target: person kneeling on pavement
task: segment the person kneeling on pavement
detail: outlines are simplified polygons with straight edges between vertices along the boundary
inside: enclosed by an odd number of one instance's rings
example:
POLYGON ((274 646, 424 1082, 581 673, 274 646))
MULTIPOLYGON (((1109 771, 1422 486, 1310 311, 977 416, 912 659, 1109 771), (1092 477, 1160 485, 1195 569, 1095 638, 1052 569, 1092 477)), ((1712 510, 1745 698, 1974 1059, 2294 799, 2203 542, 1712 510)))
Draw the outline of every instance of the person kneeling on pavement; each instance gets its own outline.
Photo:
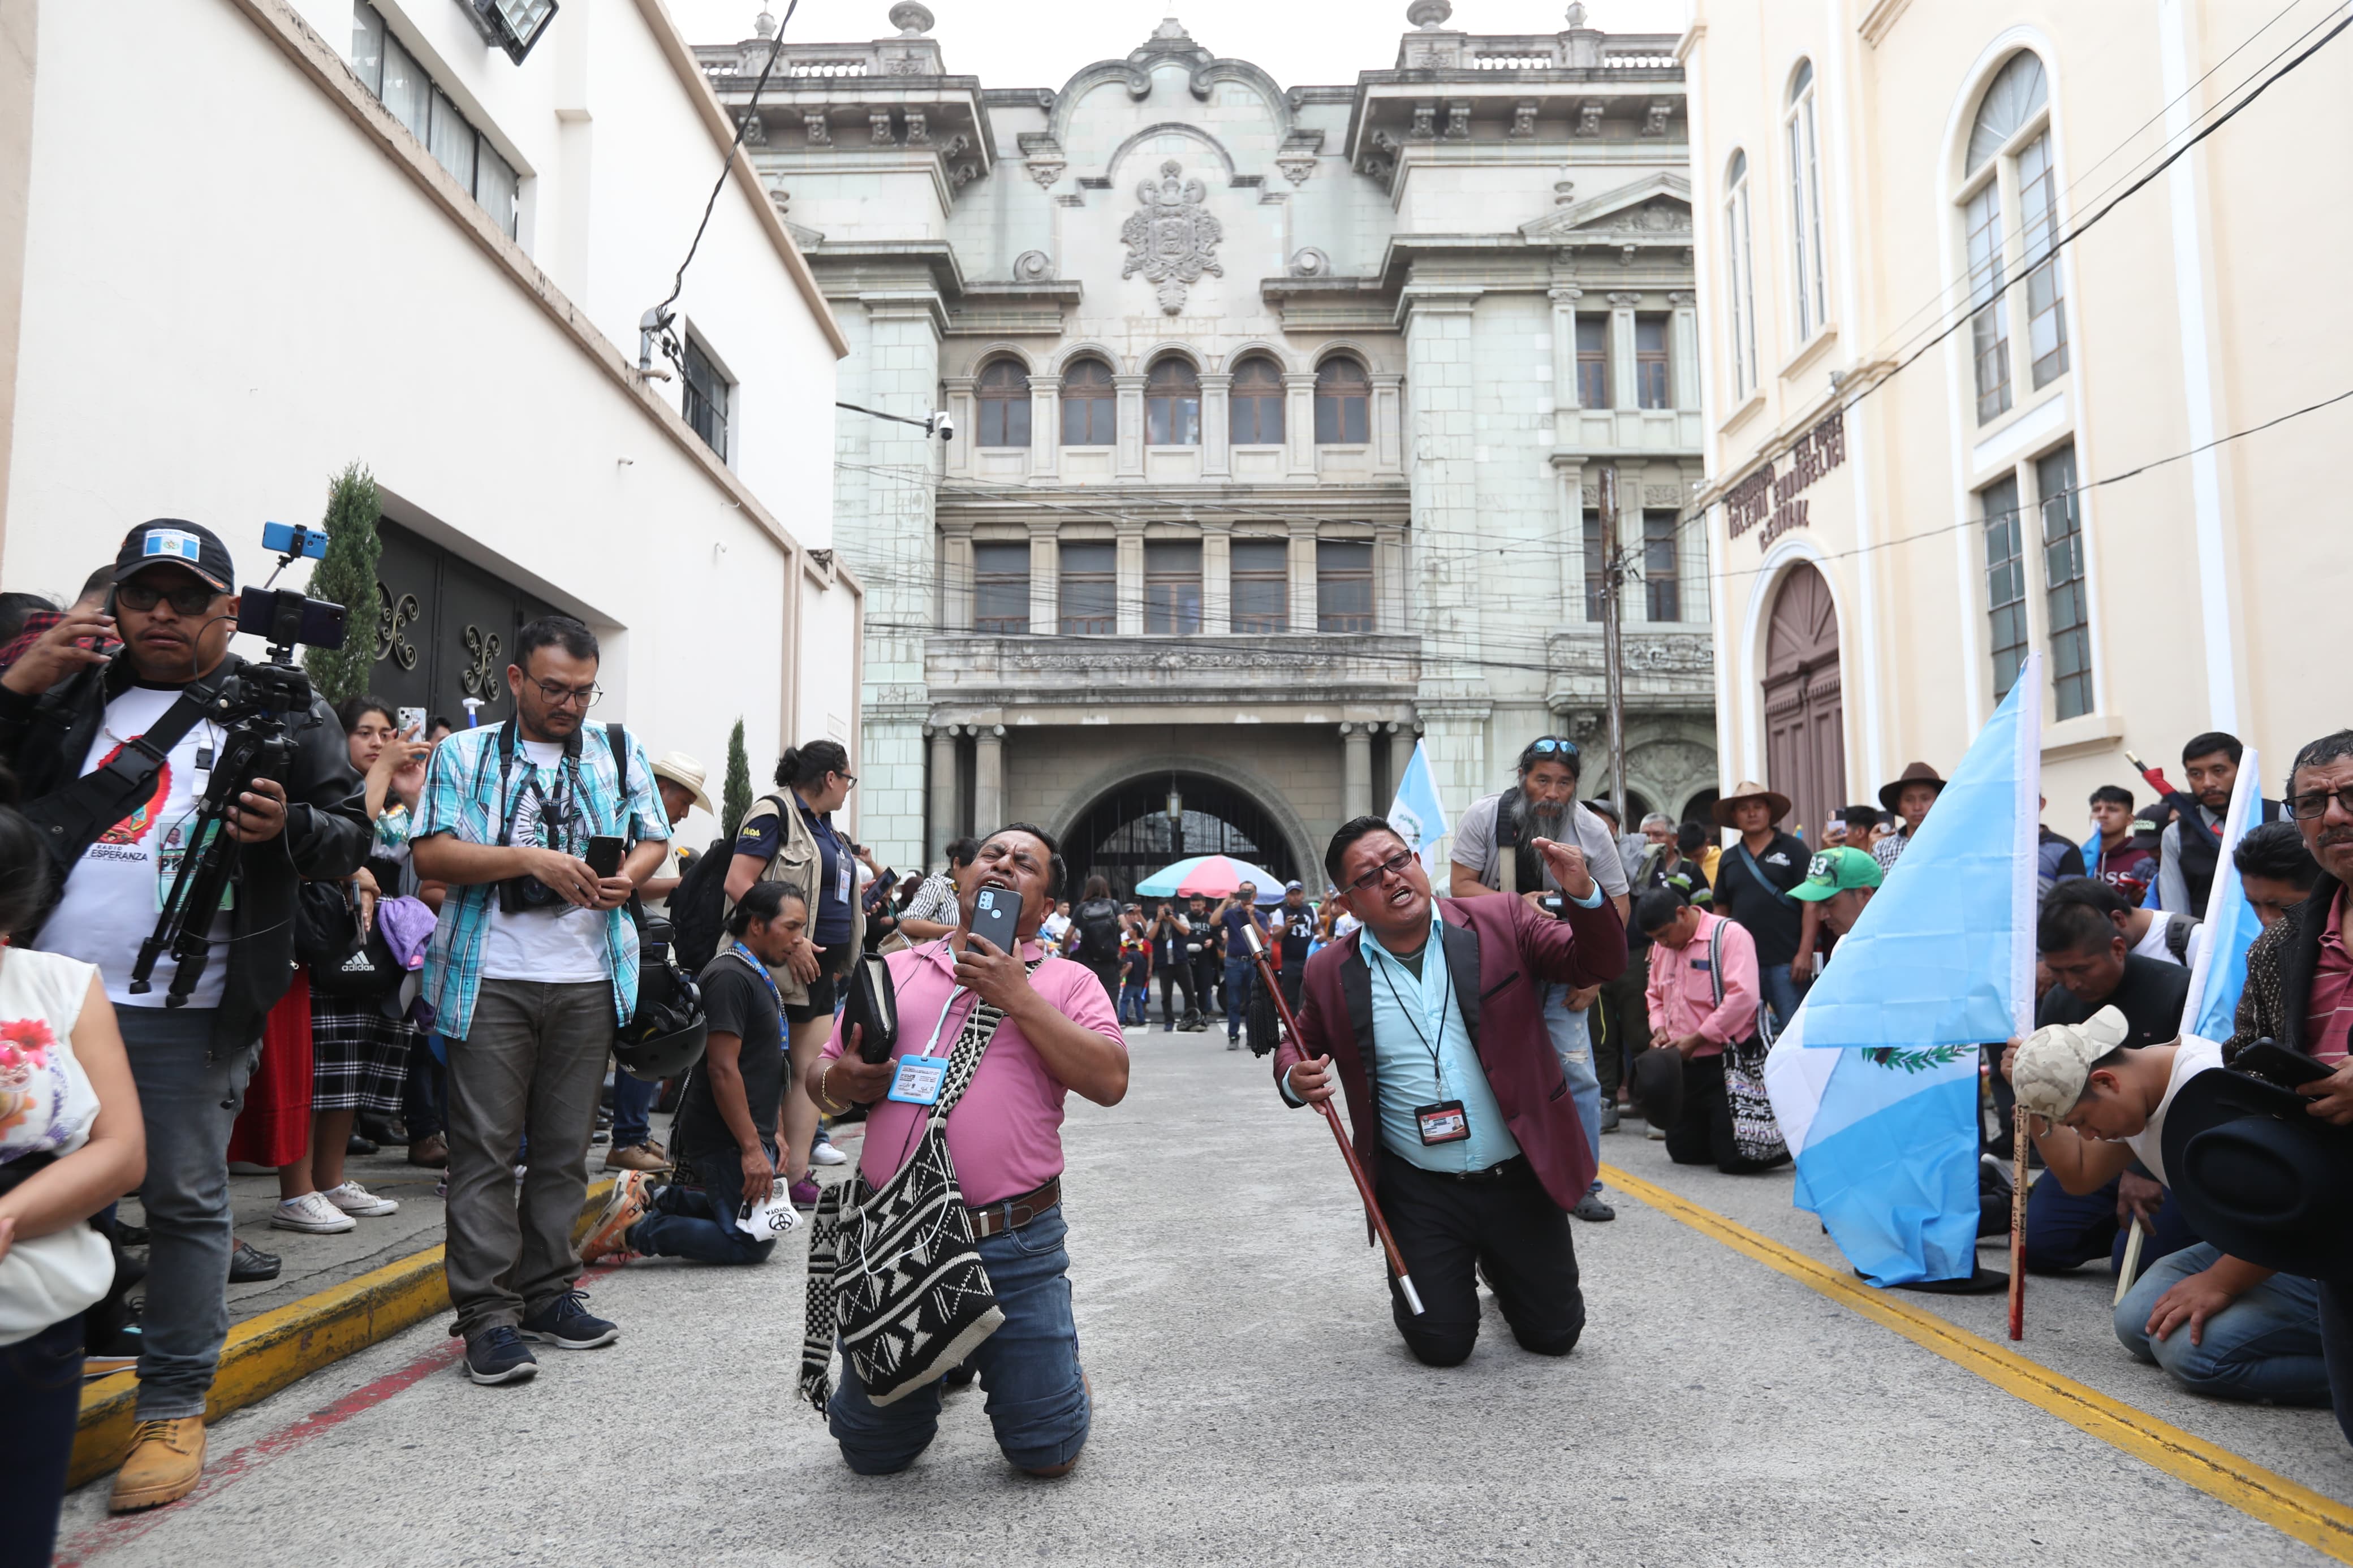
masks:
MULTIPOLYGON (((2126 1349, 2140 1360, 2158 1365, 2192 1393, 2290 1405, 2328 1406, 2331 1397, 2322 1343, 2318 1287, 2309 1279, 2263 1268, 2200 1242, 2168 1255, 2151 1267, 2114 1308, 2114 1330, 2126 1349)), ((2007 1052, 2003 1067, 2020 1103, 2037 1119, 2034 1141, 2047 1165, 2046 1177, 2074 1195, 2100 1192, 2137 1158, 2161 1183, 2167 1181, 2162 1139, 2167 1113, 2189 1079, 2223 1067, 2220 1044, 2187 1035, 2169 1044, 2130 1047, 2128 1025, 2121 1010, 2105 1006, 2084 1023, 2046 1026, 2007 1052)))
POLYGON ((1586 1315, 1567 1213, 1587 1194, 1598 1161, 1545 1016, 1549 988, 1595 986, 1620 973, 1626 961, 1624 928, 1577 847, 1537 837, 1529 846, 1561 890, 1556 915, 1513 897, 1434 898, 1424 865, 1385 820, 1365 816, 1343 825, 1326 847, 1325 870, 1361 929, 1321 950, 1307 963, 1297 1033, 1276 1052, 1277 1088, 1293 1107, 1331 1098, 1335 1072, 1346 1094, 1354 1146, 1426 1309, 1416 1316, 1392 1279, 1393 1319, 1411 1354, 1430 1366, 1457 1366, 1473 1351, 1481 1316, 1474 1268, 1482 1270, 1519 1344, 1538 1355, 1567 1355, 1580 1339, 1586 1315))
POLYGON ((676 1180, 648 1198, 643 1173, 626 1171, 581 1249, 584 1265, 614 1254, 639 1253, 718 1264, 759 1264, 775 1249, 774 1236, 755 1237, 736 1223, 740 1206, 766 1199, 779 1173, 776 1122, 786 1085, 785 1004, 769 967, 785 963, 805 932, 808 911, 800 893, 780 881, 760 881, 749 888, 725 919, 731 942, 698 976, 708 1029, 704 1057, 691 1071, 674 1122, 671 1141, 699 1188, 676 1180))
MULTIPOLYGON (((1737 1068, 1743 1084, 1761 1087, 1765 1046, 1757 1035, 1760 994, 1756 946, 1748 931, 1726 919, 1694 907, 1672 887, 1656 887, 1642 894, 1635 906, 1636 921, 1653 944, 1645 997, 1653 1048, 1680 1053, 1684 1097, 1680 1119, 1667 1130, 1666 1145, 1671 1161, 1683 1164, 1715 1164, 1724 1173, 1750 1173, 1786 1164, 1789 1157, 1761 1094, 1743 1092, 1737 1110, 1727 1094, 1727 1069, 1737 1068)), ((1836 847, 1814 858, 1852 855, 1875 874, 1877 866, 1861 852, 1836 847)))
MULTIPOLYGON (((840 1116, 851 1102, 871 1106, 855 1195, 861 1205, 890 1183, 915 1149, 942 1091, 934 1074, 931 1099, 893 1093, 906 1058, 957 1056, 965 1022, 982 1004, 1002 1014, 960 1099, 949 1106, 944 1139, 1000 1321, 965 1357, 987 1394, 987 1408, 999 1448, 1013 1466, 1039 1477, 1060 1476, 1075 1466, 1091 1427, 1092 1398, 1082 1370, 1067 1269, 1060 1127, 1070 1091, 1105 1107, 1118 1104, 1128 1089, 1129 1057, 1110 995, 1084 965, 1050 953, 1036 939, 1065 875, 1056 843, 1041 830, 1018 823, 992 833, 959 876, 959 925, 949 937, 888 955, 900 1023, 893 1058, 870 1064, 837 1025, 808 1091, 820 1110, 840 1116), (1012 892, 1020 901, 1015 930, 1018 957, 971 933, 976 898, 985 887, 1012 892)), ((944 1397, 936 1379, 876 1405, 846 1353, 826 1407, 831 1431, 853 1472, 880 1476, 907 1469, 935 1436, 944 1397)), ((814 1249, 828 1218, 821 1207, 814 1249)))

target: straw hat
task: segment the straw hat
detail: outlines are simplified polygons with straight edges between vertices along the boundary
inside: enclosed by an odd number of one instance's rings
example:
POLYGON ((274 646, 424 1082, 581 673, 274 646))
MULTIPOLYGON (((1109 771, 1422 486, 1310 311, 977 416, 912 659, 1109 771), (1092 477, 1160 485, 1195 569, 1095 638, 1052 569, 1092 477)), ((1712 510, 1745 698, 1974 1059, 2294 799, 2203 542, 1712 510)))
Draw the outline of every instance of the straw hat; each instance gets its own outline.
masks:
POLYGON ((1713 818, 1719 827, 1731 827, 1735 826, 1731 813, 1733 806, 1746 800, 1763 799, 1770 805, 1772 820, 1778 823, 1790 812, 1792 804, 1788 797, 1755 781, 1741 781, 1730 795, 1718 800, 1713 807, 1713 818))
POLYGON ((706 770, 698 760, 684 752, 673 751, 652 763, 649 769, 657 779, 667 779, 690 792, 696 805, 706 813, 715 815, 715 809, 705 787, 706 770))

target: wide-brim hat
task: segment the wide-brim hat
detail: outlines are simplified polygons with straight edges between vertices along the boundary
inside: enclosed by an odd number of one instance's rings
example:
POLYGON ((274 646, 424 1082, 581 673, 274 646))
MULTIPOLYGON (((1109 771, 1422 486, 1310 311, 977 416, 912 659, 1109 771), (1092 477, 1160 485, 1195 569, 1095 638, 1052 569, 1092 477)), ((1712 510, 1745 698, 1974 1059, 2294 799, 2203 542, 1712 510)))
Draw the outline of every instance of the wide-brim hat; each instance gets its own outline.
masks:
POLYGON ((1664 1130, 1672 1128, 1681 1121, 1683 1106, 1683 1057, 1680 1051, 1661 1047, 1642 1052, 1632 1064, 1629 1092, 1635 1110, 1650 1125, 1664 1130))
POLYGON ((690 792, 696 805, 708 814, 717 815, 705 785, 706 773, 699 760, 685 752, 674 751, 650 764, 650 772, 659 779, 667 779, 690 792))
POLYGON ((1899 809, 1899 803, 1905 788, 1913 784, 1927 784, 1940 795, 1947 783, 1931 766, 1924 762, 1915 762, 1909 764, 1897 779, 1881 787, 1877 795, 1883 809, 1893 813, 1899 809))
POLYGON ((2209 1069, 2181 1085, 2167 1112, 2161 1154, 2170 1187, 2196 1235, 2222 1252, 2262 1267, 2311 1279, 2339 1279, 2353 1276, 2353 1129, 2334 1125, 2310 1114, 2308 1100, 2264 1080, 2226 1069, 2209 1069))
POLYGON ((1729 795, 1720 798, 1712 808, 1713 818, 1718 826, 1729 828, 1735 826, 1730 808, 1744 801, 1762 798, 1771 805, 1773 821, 1778 823, 1793 809, 1790 798, 1755 781, 1741 781, 1729 795))

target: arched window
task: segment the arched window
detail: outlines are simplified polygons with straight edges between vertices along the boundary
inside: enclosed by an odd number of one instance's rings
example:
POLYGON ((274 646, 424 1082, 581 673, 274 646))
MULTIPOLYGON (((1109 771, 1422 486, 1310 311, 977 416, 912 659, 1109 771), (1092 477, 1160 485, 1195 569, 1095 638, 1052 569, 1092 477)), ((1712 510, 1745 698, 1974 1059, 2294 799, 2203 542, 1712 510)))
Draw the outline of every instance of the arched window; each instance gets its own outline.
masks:
POLYGON ((1010 359, 997 359, 985 367, 977 379, 976 389, 977 406, 977 445, 987 447, 1026 447, 1030 444, 1031 409, 1029 376, 1020 363, 1010 359))
POLYGON ((1231 445, 1276 445, 1284 441, 1284 392, 1281 370, 1272 359, 1256 354, 1240 362, 1233 374, 1229 396, 1229 440, 1231 445))
POLYGON ((1147 374, 1145 391, 1147 445, 1195 446, 1199 442, 1199 380, 1191 363, 1172 355, 1155 363, 1147 374))
POLYGON ((1368 442, 1370 382, 1364 368, 1356 360, 1341 354, 1324 360, 1317 370, 1314 395, 1316 444, 1323 445, 1361 445, 1368 442))
POLYGON ((1810 61, 1801 61, 1793 78, 1784 123, 1789 174, 1791 234, 1799 342, 1810 342, 1828 321, 1822 204, 1820 183, 1814 74, 1810 61))
POLYGON ((1747 166, 1745 152, 1735 151, 1727 169, 1725 205, 1726 277, 1733 378, 1736 397, 1744 401, 1757 388, 1758 374, 1753 287, 1753 262, 1747 166))
POLYGON ((1099 360, 1090 358, 1076 360, 1065 369, 1060 390, 1061 444, 1066 447, 1110 446, 1115 442, 1116 395, 1110 366, 1099 360))
POLYGON ((1988 422, 2013 405, 2015 383, 2022 376, 2038 390, 2068 370, 2069 355, 2063 297, 2053 243, 2058 234, 2057 193, 2045 69, 2038 56, 2022 50, 2003 65, 1988 88, 1976 113, 1964 158, 1964 183, 1960 197, 1965 258, 1974 313, 1970 321, 1978 422, 1988 422), (2005 286, 2013 266, 2026 269, 2027 334, 2023 345, 2013 345, 2005 286), (2005 233, 2005 206, 2021 214, 2014 233, 2005 233))

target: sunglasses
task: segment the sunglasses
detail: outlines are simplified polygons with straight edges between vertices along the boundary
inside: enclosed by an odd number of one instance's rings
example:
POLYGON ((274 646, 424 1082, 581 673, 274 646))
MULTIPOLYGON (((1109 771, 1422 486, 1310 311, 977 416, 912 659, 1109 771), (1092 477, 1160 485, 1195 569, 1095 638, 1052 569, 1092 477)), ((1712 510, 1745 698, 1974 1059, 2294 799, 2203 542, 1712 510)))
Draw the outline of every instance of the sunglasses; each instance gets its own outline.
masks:
POLYGON ((1574 757, 1580 755, 1579 747, 1572 741, 1556 737, 1543 737, 1530 743, 1525 754, 1531 758, 1556 755, 1574 757))
POLYGON ((150 584, 132 582, 118 585, 114 596, 120 606, 142 613, 153 611, 160 602, 167 601, 177 615, 187 618, 203 615, 217 595, 217 592, 207 584, 198 584, 165 590, 150 584))
POLYGON ((1406 868, 1415 858, 1410 849, 1401 849, 1347 883, 1349 891, 1366 891, 1390 876, 1403 877, 1406 868))

